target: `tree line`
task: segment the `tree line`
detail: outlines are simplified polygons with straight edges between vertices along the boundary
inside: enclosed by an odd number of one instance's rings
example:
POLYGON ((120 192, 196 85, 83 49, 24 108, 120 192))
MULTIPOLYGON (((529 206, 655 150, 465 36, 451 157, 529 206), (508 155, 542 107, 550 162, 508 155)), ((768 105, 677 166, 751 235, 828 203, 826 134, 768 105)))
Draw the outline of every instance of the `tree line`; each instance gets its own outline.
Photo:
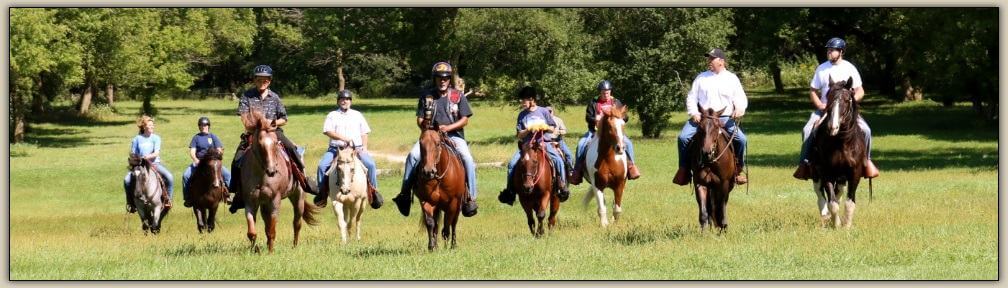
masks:
POLYGON ((849 45, 844 57, 860 69, 867 89, 897 100, 931 99, 948 105, 969 100, 981 118, 995 120, 997 113, 998 14, 996 8, 473 8, 11 8, 10 35, 10 142, 20 142, 35 116, 52 110, 54 101, 74 101, 76 114, 86 115, 95 104, 114 106, 116 96, 143 101, 143 113, 154 113, 153 100, 238 94, 251 79, 249 71, 257 64, 270 64, 276 72, 274 88, 287 94, 303 94, 316 98, 348 87, 364 97, 414 97, 429 80, 431 63, 449 60, 479 98, 509 99, 521 85, 539 86, 547 103, 579 106, 596 95, 595 84, 606 78, 616 84, 616 95, 639 114, 645 137, 657 137, 671 125, 670 117, 684 108, 684 98, 694 77, 707 68, 702 54, 713 47, 726 48, 730 70, 763 71, 770 75, 776 91, 784 93, 781 65, 812 56, 825 62, 823 45, 830 37, 843 37, 849 45))

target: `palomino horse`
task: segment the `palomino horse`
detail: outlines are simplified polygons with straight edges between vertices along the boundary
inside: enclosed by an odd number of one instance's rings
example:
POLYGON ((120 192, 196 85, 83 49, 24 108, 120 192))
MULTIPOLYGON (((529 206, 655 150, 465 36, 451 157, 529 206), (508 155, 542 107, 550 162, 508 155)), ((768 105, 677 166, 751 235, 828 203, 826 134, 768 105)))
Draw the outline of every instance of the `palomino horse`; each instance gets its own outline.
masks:
POLYGON ((419 165, 422 170, 413 188, 414 193, 420 201, 424 223, 427 229, 429 242, 428 249, 433 251, 437 246, 437 231, 439 227, 439 220, 443 218, 442 238, 446 241, 451 240, 451 248, 456 248, 456 226, 461 210, 461 205, 466 193, 465 172, 460 159, 454 154, 451 142, 444 133, 430 126, 430 121, 425 121, 422 126, 427 128, 420 134, 421 161, 419 165))
POLYGON ((165 193, 167 192, 163 185, 161 177, 154 165, 158 165, 149 160, 134 156, 131 156, 129 160, 131 172, 133 178, 132 185, 133 194, 131 198, 133 202, 142 223, 142 227, 145 233, 149 232, 155 234, 160 233, 161 223, 168 213, 169 209, 164 209, 164 204, 166 197, 165 193))
POLYGON ((824 227, 831 220, 834 227, 840 227, 841 223, 838 199, 845 185, 847 189, 846 213, 843 225, 846 229, 851 226, 856 205, 856 191, 860 180, 864 174, 864 164, 866 153, 864 134, 858 124, 859 110, 852 89, 852 79, 834 83, 830 77, 827 109, 821 123, 826 123, 825 127, 821 127, 816 130, 810 148, 810 159, 814 167, 812 175, 814 188, 818 196, 822 223, 824 227))
POLYGON ((522 151, 520 160, 514 168, 510 187, 522 187, 517 194, 526 215, 529 228, 534 237, 540 237, 545 233, 544 222, 547 208, 549 211, 548 225, 551 230, 556 224, 556 216, 560 206, 560 202, 555 190, 554 179, 554 173, 555 169, 552 165, 544 145, 550 145, 543 142, 542 133, 534 132, 532 139, 522 146, 522 151))
POLYGON ((355 233, 356 240, 360 240, 360 220, 366 203, 368 203, 366 169, 358 158, 352 144, 338 150, 336 157, 336 165, 331 165, 327 172, 330 191, 338 191, 338 193, 329 193, 333 210, 338 220, 342 243, 347 243, 349 232, 356 229, 355 233))
POLYGON ((196 220, 197 228, 200 233, 207 232, 211 232, 215 229, 216 215, 218 210, 218 206, 220 201, 227 198, 228 191, 222 175, 222 156, 221 152, 214 148, 207 150, 205 154, 201 157, 199 163, 193 170, 189 185, 189 190, 192 196, 193 210, 196 220))
POLYGON ((624 134, 623 130, 625 106, 621 106, 603 111, 603 117, 597 124, 597 131, 593 138, 586 144, 585 172, 585 179, 591 186, 593 193, 588 193, 584 199, 585 204, 594 197, 597 201, 601 226, 606 228, 609 224, 603 192, 606 187, 614 192, 613 222, 618 221, 622 211, 622 198, 627 178, 627 164, 628 160, 623 142, 624 134))
POLYGON ((712 224, 722 232, 727 228, 726 208, 729 195, 735 184, 736 161, 731 139, 734 137, 734 131, 725 131, 724 127, 719 118, 725 110, 715 111, 709 108, 705 109, 698 105, 698 109, 701 113, 701 118, 697 132, 692 139, 687 149, 695 196, 699 209, 699 217, 700 231, 702 232, 712 224))
POLYGON ((276 228, 282 199, 289 198, 294 210, 293 225, 294 236, 293 243, 296 248, 298 242, 302 218, 310 225, 318 225, 315 215, 319 209, 310 201, 305 201, 305 194, 295 182, 291 165, 285 158, 285 154, 276 134, 276 130, 258 109, 253 109, 248 113, 242 113, 241 118, 246 130, 251 131, 248 142, 250 147, 244 154, 244 158, 241 162, 242 191, 245 204, 245 212, 248 228, 247 236, 254 251, 259 252, 259 248, 256 244, 256 232, 255 228, 256 212, 261 210, 261 215, 265 221, 268 249, 271 254, 274 250, 274 241, 276 237, 276 228))

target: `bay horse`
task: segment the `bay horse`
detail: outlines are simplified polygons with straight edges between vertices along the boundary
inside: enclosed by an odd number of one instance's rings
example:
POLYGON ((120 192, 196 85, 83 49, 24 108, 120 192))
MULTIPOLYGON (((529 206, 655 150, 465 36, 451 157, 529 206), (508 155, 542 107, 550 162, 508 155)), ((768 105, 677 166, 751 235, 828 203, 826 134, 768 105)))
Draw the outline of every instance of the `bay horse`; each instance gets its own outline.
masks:
POLYGON ((522 145, 521 157, 512 174, 510 187, 522 187, 517 194, 525 213, 530 231, 534 237, 540 237, 545 234, 544 221, 546 210, 549 209, 548 225, 551 230, 556 224, 556 216, 560 206, 560 202, 555 190, 555 182, 554 172, 556 168, 551 165, 552 161, 548 157, 545 146, 550 144, 543 142, 543 132, 533 132, 533 139, 522 145))
POLYGON ((220 201, 226 199, 228 194, 227 185, 224 181, 222 171, 222 153, 216 148, 206 149, 206 153, 199 159, 199 162, 192 172, 189 185, 189 189, 192 199, 192 208, 196 219, 196 223, 199 233, 208 232, 212 232, 215 228, 217 211, 220 201))
POLYGON ((346 244, 351 231, 356 230, 354 234, 357 240, 360 240, 361 219, 365 206, 368 202, 367 189, 367 170, 357 156, 356 151, 351 144, 346 147, 339 148, 335 160, 335 165, 331 165, 327 172, 330 191, 338 191, 338 193, 329 193, 333 210, 338 220, 342 243, 346 244))
POLYGON ((858 123, 859 108, 852 89, 852 78, 835 83, 830 77, 827 98, 828 102, 826 112, 819 125, 826 125, 815 130, 810 149, 810 159, 813 165, 812 177, 814 188, 819 199, 821 223, 825 227, 831 219, 834 229, 841 226, 840 212, 838 199, 846 185, 847 199, 845 204, 846 214, 842 224, 844 228, 850 228, 856 206, 856 191, 860 180, 864 174, 864 164, 866 157, 866 151, 864 135, 858 123))
POLYGON ((729 195, 735 184, 736 166, 736 160, 732 143, 735 131, 726 131, 720 120, 720 116, 726 108, 716 111, 710 108, 705 109, 697 104, 702 117, 698 125, 697 132, 691 140, 687 149, 695 196, 699 210, 698 217, 701 233, 707 228, 717 227, 721 233, 727 228, 728 224, 726 210, 729 195))
POLYGON ((241 163, 241 190, 245 204, 245 212, 248 228, 247 236, 254 251, 258 253, 260 249, 256 244, 256 212, 260 211, 265 223, 268 249, 271 254, 274 250, 274 243, 281 202, 285 198, 289 199, 294 209, 293 218, 293 245, 297 247, 302 218, 310 225, 318 225, 316 215, 319 209, 310 201, 305 201, 305 192, 295 182, 291 164, 285 159, 286 155, 276 134, 276 129, 259 109, 253 108, 250 112, 241 114, 241 119, 246 130, 251 132, 248 137, 249 148, 244 154, 244 159, 241 163))
POLYGON ((142 224, 145 235, 149 232, 156 235, 160 233, 161 224, 170 209, 165 209, 164 205, 167 198, 167 192, 162 179, 155 166, 157 164, 147 159, 140 157, 131 155, 129 161, 131 174, 133 178, 132 185, 132 200, 142 224))
POLYGON ((463 200, 466 192, 465 171, 460 159, 455 154, 452 142, 444 133, 431 126, 431 122, 425 119, 421 126, 426 127, 422 132, 419 139, 421 155, 419 165, 422 173, 418 173, 418 180, 414 184, 413 191, 419 200, 428 237, 428 249, 432 251, 437 248, 437 232, 439 225, 443 224, 441 235, 445 241, 451 240, 451 248, 456 248, 456 228, 463 200), (443 223, 438 222, 443 219, 443 223))
POLYGON ((626 112, 625 105, 604 110, 602 118, 596 125, 597 131, 593 138, 586 143, 585 166, 586 171, 585 176, 586 181, 591 184, 592 193, 586 194, 583 203, 587 204, 592 198, 596 199, 601 226, 606 228, 609 224, 603 191, 607 187, 614 192, 613 222, 618 221, 622 212, 622 198, 627 178, 627 165, 628 161, 623 141, 624 135, 623 127, 625 123, 623 119, 626 112))

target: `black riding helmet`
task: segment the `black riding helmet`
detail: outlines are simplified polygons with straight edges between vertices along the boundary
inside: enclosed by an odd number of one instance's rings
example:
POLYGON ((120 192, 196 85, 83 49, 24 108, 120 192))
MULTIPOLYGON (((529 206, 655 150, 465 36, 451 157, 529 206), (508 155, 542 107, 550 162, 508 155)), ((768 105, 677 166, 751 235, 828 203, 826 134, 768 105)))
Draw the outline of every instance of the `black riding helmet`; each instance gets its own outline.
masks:
POLYGON ((612 90, 612 85, 610 81, 607 80, 603 80, 598 84, 597 88, 599 91, 606 90, 612 90))
POLYGON ((537 100, 538 96, 537 90, 533 87, 529 86, 526 86, 519 90, 519 91, 517 95, 518 99, 526 99, 530 98, 534 100, 537 100))
POLYGON ((352 99, 352 93, 347 89, 346 89, 339 91, 337 94, 337 100, 346 98, 348 99, 352 99))
POLYGON ((203 116, 198 119, 198 126, 210 126, 210 121, 208 117, 204 116, 203 116))
POLYGON ((845 50, 845 48, 846 44, 844 40, 838 37, 835 37, 828 40, 825 46, 825 48, 832 48, 840 50, 845 50))

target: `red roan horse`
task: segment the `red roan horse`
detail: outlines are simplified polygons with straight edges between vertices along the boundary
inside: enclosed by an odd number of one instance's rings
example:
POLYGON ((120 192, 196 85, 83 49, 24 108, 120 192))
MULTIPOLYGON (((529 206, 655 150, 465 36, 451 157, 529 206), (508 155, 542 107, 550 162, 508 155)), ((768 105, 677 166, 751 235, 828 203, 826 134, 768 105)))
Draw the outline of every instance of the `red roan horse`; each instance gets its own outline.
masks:
POLYGON ((428 234, 428 249, 433 250, 437 248, 437 231, 439 227, 439 220, 443 219, 442 237, 446 241, 451 240, 451 248, 456 248, 456 225, 460 216, 462 202, 466 193, 465 172, 460 159, 452 151, 451 142, 444 133, 430 126, 430 120, 425 120, 421 126, 425 127, 420 136, 421 161, 418 165, 422 168, 412 190, 419 200, 428 234))
POLYGON ((727 228, 726 208, 729 195, 735 184, 736 161, 731 139, 735 135, 730 131, 725 131, 719 117, 725 110, 715 111, 711 109, 705 109, 697 105, 702 116, 697 131, 687 148, 689 160, 696 200, 699 207, 699 217, 700 231, 702 232, 712 224, 722 232, 727 228))
POLYGON ((533 138, 522 146, 521 157, 512 174, 510 187, 522 187, 517 194, 526 215, 529 228, 533 236, 540 237, 545 233, 544 220, 547 208, 550 212, 548 225, 551 230, 556 224, 556 216, 560 206, 560 201, 554 190, 554 173, 555 169, 552 165, 544 145, 550 145, 542 141, 542 132, 535 132, 533 138), (538 219, 538 228, 536 225, 538 219))
POLYGON ((306 194, 295 181, 290 169, 294 169, 284 157, 284 151, 276 134, 276 130, 257 108, 249 112, 241 115, 241 119, 247 131, 253 131, 249 136, 250 149, 244 153, 244 158, 241 162, 242 191, 245 204, 245 212, 248 228, 247 236, 255 252, 259 252, 259 248, 256 244, 255 215, 260 209, 266 224, 267 243, 270 254, 274 251, 274 243, 281 202, 285 198, 289 198, 294 210, 293 229, 294 233, 293 244, 297 246, 302 218, 310 225, 318 225, 316 216, 319 210, 311 201, 305 201, 306 194))
POLYGON ((216 216, 218 208, 219 202, 227 197, 228 192, 226 183, 224 183, 222 171, 222 153, 215 148, 206 149, 206 153, 200 158, 198 165, 193 170, 189 185, 189 190, 193 204, 192 208, 196 219, 197 228, 200 233, 207 232, 212 232, 215 228, 216 216))
POLYGON ((810 148, 809 156, 814 168, 812 174, 815 190, 820 198, 821 218, 824 227, 831 218, 834 227, 840 227, 841 223, 838 198, 845 185, 847 189, 846 215, 842 225, 846 228, 850 227, 854 216, 857 186, 864 173, 864 162, 866 158, 866 148, 864 135, 858 124, 859 108, 852 89, 852 79, 836 82, 830 77, 827 109, 820 125, 816 130, 810 148), (826 212, 823 204, 828 204, 829 216, 826 212))

